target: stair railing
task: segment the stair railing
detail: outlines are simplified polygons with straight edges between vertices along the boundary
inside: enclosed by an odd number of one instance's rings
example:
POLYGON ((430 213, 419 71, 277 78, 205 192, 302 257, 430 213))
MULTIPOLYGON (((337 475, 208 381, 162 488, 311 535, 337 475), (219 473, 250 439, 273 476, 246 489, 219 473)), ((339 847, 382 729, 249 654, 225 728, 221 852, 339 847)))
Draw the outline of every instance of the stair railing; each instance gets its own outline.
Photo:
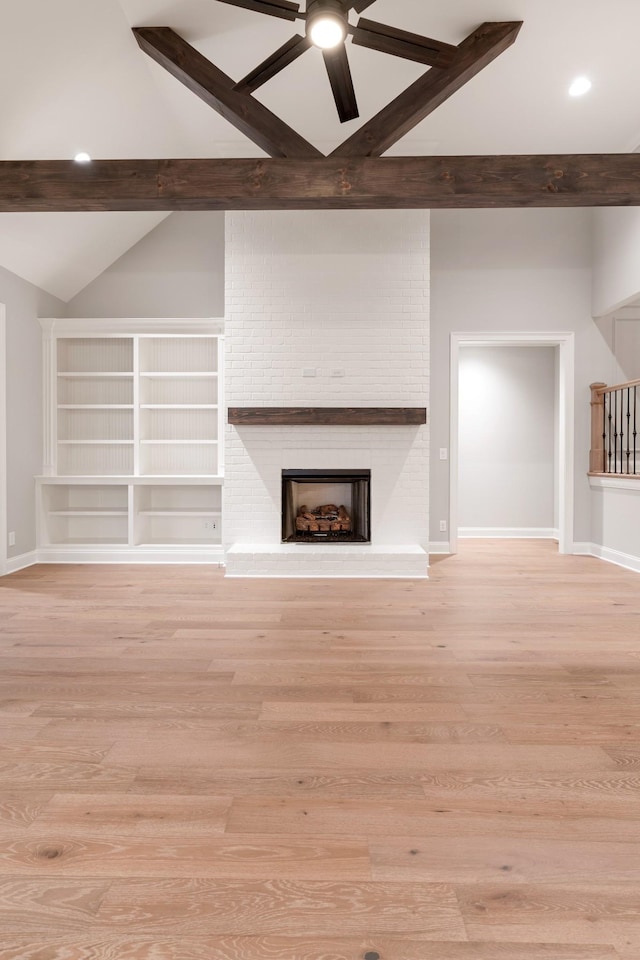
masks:
POLYGON ((612 386, 601 383, 591 383, 591 444, 589 470, 590 474, 629 476, 640 476, 640 449, 638 445, 640 428, 640 379, 612 386))

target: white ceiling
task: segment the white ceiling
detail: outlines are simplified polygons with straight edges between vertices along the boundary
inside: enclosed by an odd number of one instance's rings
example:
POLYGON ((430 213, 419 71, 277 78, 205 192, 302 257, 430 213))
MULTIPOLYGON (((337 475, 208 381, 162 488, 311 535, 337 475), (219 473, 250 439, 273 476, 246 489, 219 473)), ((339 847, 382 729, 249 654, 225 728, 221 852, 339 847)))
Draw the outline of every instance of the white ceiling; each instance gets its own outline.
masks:
MULTIPOLYGON (((209 0, 23 0, 3 4, 0 50, 0 159, 68 159, 81 149, 101 158, 259 156, 262 152, 139 50, 130 27, 169 25, 235 79, 239 79, 303 26, 209 0)), ((639 0, 407 0, 379 0, 366 11, 366 17, 457 44, 484 20, 524 20, 524 25, 516 44, 414 130, 392 152, 399 154, 446 154, 628 151, 640 142, 640 65, 636 51, 640 25, 639 0), (591 76, 593 92, 578 101, 567 96, 568 84, 579 73, 591 76)), ((72 296, 159 222, 163 215, 135 214, 0 214, 0 264, 66 300, 72 296)), ((265 104, 327 153, 418 76, 424 68, 400 59, 349 45, 349 55, 362 118, 343 125, 339 124, 319 51, 311 50, 257 92, 265 104)))

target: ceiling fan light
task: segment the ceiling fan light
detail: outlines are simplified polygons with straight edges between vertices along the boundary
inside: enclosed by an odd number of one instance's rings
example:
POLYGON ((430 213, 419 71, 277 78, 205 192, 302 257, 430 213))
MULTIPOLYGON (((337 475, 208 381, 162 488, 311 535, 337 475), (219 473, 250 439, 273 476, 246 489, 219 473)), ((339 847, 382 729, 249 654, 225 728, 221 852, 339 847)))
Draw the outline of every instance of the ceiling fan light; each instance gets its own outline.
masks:
POLYGON ((313 44, 321 49, 330 49, 334 48, 344 41, 346 36, 346 31, 344 22, 340 17, 329 14, 321 14, 314 18, 309 27, 309 37, 313 44))

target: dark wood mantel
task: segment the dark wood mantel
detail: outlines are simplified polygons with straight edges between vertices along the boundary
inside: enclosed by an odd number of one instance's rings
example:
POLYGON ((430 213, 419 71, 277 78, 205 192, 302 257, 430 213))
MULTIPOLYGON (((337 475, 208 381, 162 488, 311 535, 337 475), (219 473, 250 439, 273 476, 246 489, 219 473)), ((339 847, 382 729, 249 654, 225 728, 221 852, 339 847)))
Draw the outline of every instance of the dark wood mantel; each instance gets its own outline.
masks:
POLYGON ((271 426, 350 425, 383 425, 394 426, 427 424, 427 410, 423 407, 229 407, 228 412, 228 423, 235 425, 271 426))

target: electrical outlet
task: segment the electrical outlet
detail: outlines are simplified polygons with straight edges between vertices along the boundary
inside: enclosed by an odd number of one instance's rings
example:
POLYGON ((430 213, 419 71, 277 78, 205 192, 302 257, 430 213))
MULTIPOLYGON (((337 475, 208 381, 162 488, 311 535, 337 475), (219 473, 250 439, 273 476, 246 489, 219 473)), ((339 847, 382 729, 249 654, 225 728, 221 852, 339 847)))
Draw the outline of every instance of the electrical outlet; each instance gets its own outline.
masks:
POLYGON ((446 461, 448 457, 448 453, 447 448, 440 448, 439 453, 439 459, 442 461, 446 461))
POLYGON ((307 377, 316 377, 317 373, 316 368, 302 368, 302 376, 306 378, 307 377))
POLYGON ((331 377, 344 377, 345 375, 345 369, 341 368, 334 368, 336 369, 331 369, 331 377))
POLYGON ((446 532, 447 530, 447 521, 445 520, 441 520, 439 526, 440 532, 446 532))
POLYGON ((212 520, 205 520, 204 523, 204 529, 209 530, 215 530, 217 526, 217 525, 216 521, 212 520))
POLYGON ((8 533, 8 545, 11 546, 15 546, 16 540, 16 536, 14 531, 12 531, 8 533))

